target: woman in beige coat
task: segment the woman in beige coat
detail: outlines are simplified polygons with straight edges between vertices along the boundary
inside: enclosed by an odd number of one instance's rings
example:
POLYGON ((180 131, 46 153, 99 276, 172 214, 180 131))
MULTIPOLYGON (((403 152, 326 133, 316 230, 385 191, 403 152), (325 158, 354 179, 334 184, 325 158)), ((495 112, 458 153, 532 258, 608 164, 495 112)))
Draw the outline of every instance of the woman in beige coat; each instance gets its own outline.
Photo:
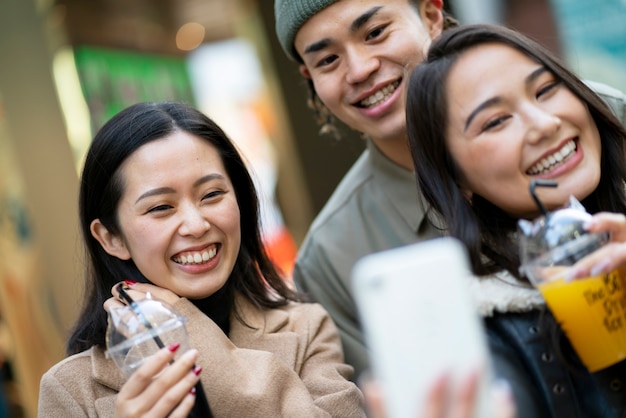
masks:
POLYGON ((194 390, 200 378, 214 417, 268 416, 273 417, 364 416, 359 389, 348 380, 353 370, 343 362, 339 337, 331 320, 318 304, 302 304, 269 260, 263 248, 258 223, 258 202, 253 182, 233 144, 215 123, 193 108, 178 103, 136 104, 114 116, 97 134, 91 146, 83 170, 80 194, 81 225, 87 250, 86 294, 83 309, 67 347, 70 356, 51 368, 42 378, 39 401, 39 416, 78 417, 114 416, 187 417, 198 394, 194 390), (105 355, 106 311, 122 304, 115 287, 120 281, 135 301, 144 298, 147 293, 170 304, 186 317, 191 349, 170 364, 178 348, 176 343, 162 349, 126 379, 105 355))

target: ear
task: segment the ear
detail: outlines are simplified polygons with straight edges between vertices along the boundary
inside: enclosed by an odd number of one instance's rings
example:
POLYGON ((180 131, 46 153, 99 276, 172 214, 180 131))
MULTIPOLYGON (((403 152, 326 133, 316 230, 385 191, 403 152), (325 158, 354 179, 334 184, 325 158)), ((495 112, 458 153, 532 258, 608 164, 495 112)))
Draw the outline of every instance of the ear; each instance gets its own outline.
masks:
POLYGON ((92 235, 100 244, 105 251, 110 255, 126 261, 131 258, 131 256, 124 242, 120 236, 112 234, 101 222, 99 219, 95 219, 90 226, 90 230, 92 235))
POLYGON ((442 10, 443 6, 442 0, 423 0, 419 6, 419 13, 423 24, 432 39, 436 38, 443 32, 443 23, 444 19, 442 10))
POLYGON ((306 66, 307 65, 301 64, 299 66, 299 71, 301 75, 305 78, 309 79, 311 78, 310 73, 306 66))

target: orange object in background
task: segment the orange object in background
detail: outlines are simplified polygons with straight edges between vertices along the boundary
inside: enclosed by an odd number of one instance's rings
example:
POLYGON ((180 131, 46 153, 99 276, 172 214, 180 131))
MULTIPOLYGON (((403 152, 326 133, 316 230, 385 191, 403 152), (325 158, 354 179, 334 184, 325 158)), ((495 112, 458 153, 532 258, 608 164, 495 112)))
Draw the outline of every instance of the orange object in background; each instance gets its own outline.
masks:
POLYGON ((266 237, 265 240, 266 249, 269 257, 282 271, 284 273, 285 279, 291 282, 295 260, 297 253, 297 248, 291 235, 286 228, 274 231, 271 237, 266 237))

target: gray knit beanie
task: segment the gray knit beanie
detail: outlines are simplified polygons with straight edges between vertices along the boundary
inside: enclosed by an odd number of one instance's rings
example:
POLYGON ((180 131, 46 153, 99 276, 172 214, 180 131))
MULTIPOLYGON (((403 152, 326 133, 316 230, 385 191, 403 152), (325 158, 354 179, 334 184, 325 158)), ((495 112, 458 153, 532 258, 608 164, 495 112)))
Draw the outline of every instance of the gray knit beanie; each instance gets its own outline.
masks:
POLYGON ((277 36, 282 47, 286 54, 293 60, 299 61, 297 52, 294 47, 294 40, 297 33, 304 23, 320 11, 339 0, 275 0, 274 6, 277 36))

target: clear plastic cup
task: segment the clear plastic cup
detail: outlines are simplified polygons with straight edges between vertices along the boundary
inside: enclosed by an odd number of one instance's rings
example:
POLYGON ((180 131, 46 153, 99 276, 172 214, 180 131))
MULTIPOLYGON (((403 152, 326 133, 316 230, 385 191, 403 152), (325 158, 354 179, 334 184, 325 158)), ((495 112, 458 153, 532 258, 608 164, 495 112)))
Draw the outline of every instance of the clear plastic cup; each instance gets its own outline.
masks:
POLYGON ((109 323, 107 331, 107 347, 106 356, 112 359, 128 379, 136 369, 141 366, 146 358, 154 354, 163 347, 178 343, 180 346, 176 353, 175 360, 189 349, 188 337, 185 325, 186 319, 176 313, 174 309, 163 302, 153 299, 145 299, 135 302, 136 308, 128 306, 112 308, 109 313, 109 323), (137 315, 137 307, 142 314, 137 315))
MULTIPOLYGON (((151 298, 149 293, 145 299, 134 301, 128 294, 121 283, 117 288, 121 298, 128 303, 124 306, 110 309, 106 338, 107 349, 105 355, 112 359, 125 376, 129 378, 137 368, 141 366, 147 358, 154 354, 159 350, 173 344, 180 344, 174 358, 176 360, 190 348, 185 324, 186 318, 180 315, 173 307, 162 301, 151 298)), ((196 392, 196 400, 188 418, 212 418, 213 415, 201 381, 195 384, 196 392)))
POLYGON ((598 371, 626 359, 626 271, 616 270, 610 273, 590 277, 567 280, 567 271, 578 261, 597 250, 609 242, 609 234, 588 234, 582 226, 592 216, 572 197, 568 207, 546 214, 532 221, 520 220, 518 224, 520 236, 520 256, 522 264, 520 270, 542 294, 548 306, 583 363, 590 372, 598 371))

